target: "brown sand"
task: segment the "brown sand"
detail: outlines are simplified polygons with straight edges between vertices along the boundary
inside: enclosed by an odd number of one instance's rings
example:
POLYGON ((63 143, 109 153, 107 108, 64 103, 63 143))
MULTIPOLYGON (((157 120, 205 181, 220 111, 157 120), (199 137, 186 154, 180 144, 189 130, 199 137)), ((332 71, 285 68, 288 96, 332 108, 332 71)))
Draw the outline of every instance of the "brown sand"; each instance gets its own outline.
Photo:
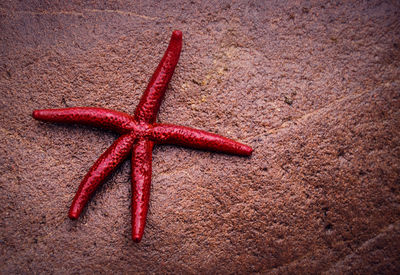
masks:
POLYGON ((166 4, 144 1, 131 2, 113 1, 109 4, 94 4, 92 0, 79 4, 66 4, 62 1, 7 1, 0 3, 0 161, 0 249, 0 273, 120 273, 125 272, 210 274, 247 273, 399 273, 400 268, 400 9, 398 1, 328 2, 314 1, 248 1, 179 2, 174 0, 166 4), (117 138, 116 134, 88 127, 45 124, 33 120, 30 115, 34 109, 74 106, 99 106, 132 113, 166 47, 172 29, 181 29, 184 35, 183 51, 160 112, 159 121, 194 127, 224 135, 250 145, 256 150, 249 158, 193 150, 172 146, 161 146, 154 149, 151 203, 144 238, 140 244, 133 243, 130 237, 130 161, 126 161, 95 194, 79 221, 68 220, 67 212, 79 182, 96 159, 117 138))

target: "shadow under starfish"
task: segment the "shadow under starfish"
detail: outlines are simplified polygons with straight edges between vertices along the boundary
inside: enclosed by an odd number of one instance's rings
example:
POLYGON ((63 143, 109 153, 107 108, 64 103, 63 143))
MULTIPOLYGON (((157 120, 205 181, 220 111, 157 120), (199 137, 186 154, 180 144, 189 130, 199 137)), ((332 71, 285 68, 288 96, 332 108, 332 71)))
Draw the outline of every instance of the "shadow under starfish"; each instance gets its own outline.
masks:
POLYGON ((182 44, 182 31, 174 30, 169 45, 161 61, 153 75, 137 107, 133 116, 117 111, 102 108, 80 107, 60 109, 51 109, 35 110, 32 115, 37 120, 60 123, 79 123, 109 129, 122 134, 100 157, 91 168, 81 183, 69 211, 69 218, 77 219, 95 190, 120 163, 132 152, 132 239, 138 243, 142 238, 145 226, 149 203, 152 168, 152 151, 154 144, 169 144, 180 145, 193 148, 233 154, 249 156, 253 151, 251 147, 221 136, 203 131, 182 126, 155 123, 157 114, 167 86, 172 76, 180 55, 182 44))

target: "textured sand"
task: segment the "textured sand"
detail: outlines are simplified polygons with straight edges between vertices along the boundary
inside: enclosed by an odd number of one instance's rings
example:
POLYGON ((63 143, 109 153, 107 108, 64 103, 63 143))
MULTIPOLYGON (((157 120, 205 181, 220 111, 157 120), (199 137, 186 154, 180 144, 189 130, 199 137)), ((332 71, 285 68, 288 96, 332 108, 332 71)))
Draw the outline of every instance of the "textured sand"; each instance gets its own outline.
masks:
POLYGON ((0 273, 111 273, 134 272, 147 273, 238 274, 259 273, 400 273, 400 7, 398 1, 366 1, 362 3, 331 1, 272 1, 255 3, 249 1, 179 2, 174 0, 164 4, 149 1, 70 4, 53 1, 0 2, 0 269, 0 273), (91 165, 119 135, 88 127, 45 124, 33 120, 30 115, 34 109, 80 106, 97 106, 132 113, 166 47, 173 28, 182 30, 184 38, 182 54, 159 114, 159 121, 189 126, 221 134, 252 146, 256 150, 250 158, 199 151, 172 146, 159 146, 154 149, 151 203, 144 238, 140 244, 133 243, 130 237, 130 161, 126 161, 95 194, 78 221, 68 220, 67 212, 78 185, 91 165))

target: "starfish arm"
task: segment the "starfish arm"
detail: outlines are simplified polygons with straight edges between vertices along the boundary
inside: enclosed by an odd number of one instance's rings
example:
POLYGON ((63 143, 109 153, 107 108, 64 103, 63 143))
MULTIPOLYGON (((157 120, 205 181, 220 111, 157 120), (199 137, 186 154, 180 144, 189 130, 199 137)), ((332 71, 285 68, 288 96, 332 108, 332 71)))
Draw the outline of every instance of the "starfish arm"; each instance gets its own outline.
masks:
POLYGON ((119 133, 125 133, 134 128, 134 122, 132 117, 124 113, 106 109, 101 108, 89 107, 74 107, 76 108, 53 109, 47 109, 37 110, 33 111, 32 115, 35 119, 43 121, 61 123, 76 123, 99 127, 108 129, 113 130, 119 133))
POLYGON ((151 135, 153 140, 158 143, 181 145, 184 146, 199 149, 208 150, 225 153, 248 156, 252 154, 253 149, 251 147, 222 136, 204 131, 182 126, 163 124, 155 124, 151 135))
POLYGON ((169 45, 163 57, 153 75, 135 111, 135 119, 149 123, 154 123, 162 100, 164 96, 166 88, 173 74, 175 68, 179 59, 182 46, 182 32, 177 30, 173 31, 169 45))
POLYGON ((132 238, 135 242, 139 242, 142 238, 144 231, 149 204, 151 180, 152 168, 152 157, 153 141, 142 139, 133 147, 132 158, 132 222, 132 238))
POLYGON ((135 137, 131 134, 127 134, 118 138, 100 157, 91 168, 80 184, 69 211, 69 217, 72 219, 77 219, 96 188, 105 180, 107 176, 111 174, 114 169, 127 157, 131 150, 135 137))

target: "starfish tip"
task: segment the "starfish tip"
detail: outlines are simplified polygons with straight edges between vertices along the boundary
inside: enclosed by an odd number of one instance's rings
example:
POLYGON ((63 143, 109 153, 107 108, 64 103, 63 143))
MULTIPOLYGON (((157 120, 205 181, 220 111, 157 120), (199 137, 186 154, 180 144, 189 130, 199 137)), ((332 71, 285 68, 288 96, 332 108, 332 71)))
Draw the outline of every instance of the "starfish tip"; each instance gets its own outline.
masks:
POLYGON ((133 241, 137 243, 139 243, 141 241, 142 237, 143 236, 141 236, 134 234, 132 236, 133 241))
POLYGON ((172 34, 173 39, 174 38, 181 39, 182 37, 182 31, 178 30, 174 30, 172 34))
POLYGON ((239 151, 237 151, 237 154, 245 156, 250 156, 252 154, 253 150, 253 148, 247 145, 241 144, 239 148, 239 151))
POLYGON ((32 116, 34 119, 38 119, 39 115, 39 110, 35 110, 32 112, 32 116))
POLYGON ((73 220, 78 219, 79 217, 79 213, 74 211, 70 211, 68 215, 69 218, 73 220))

